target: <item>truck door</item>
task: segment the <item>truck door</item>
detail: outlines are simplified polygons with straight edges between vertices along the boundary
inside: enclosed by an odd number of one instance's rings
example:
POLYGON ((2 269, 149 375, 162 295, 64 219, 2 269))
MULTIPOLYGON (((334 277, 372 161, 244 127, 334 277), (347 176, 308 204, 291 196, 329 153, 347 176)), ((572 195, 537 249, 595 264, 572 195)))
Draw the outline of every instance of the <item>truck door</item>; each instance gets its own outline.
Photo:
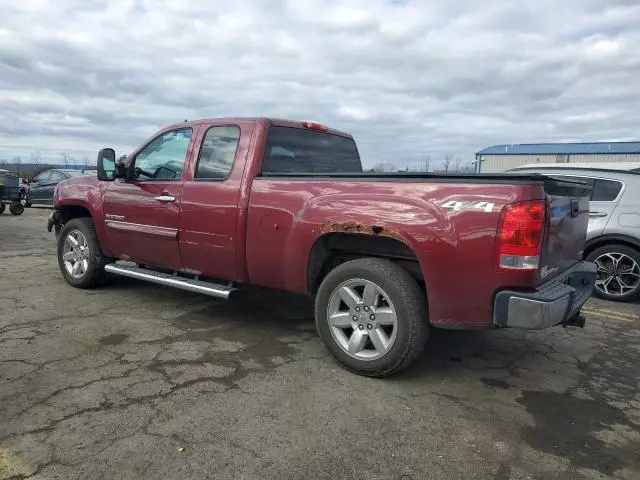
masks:
POLYGON ((242 194, 243 176, 247 159, 253 124, 241 122, 237 124, 225 124, 202 126, 196 144, 201 145, 200 150, 194 154, 191 180, 185 181, 183 192, 179 239, 181 254, 185 270, 195 274, 233 281, 241 279, 244 271, 244 237, 239 234, 237 226, 239 221, 246 221, 246 217, 240 215, 239 200, 242 194))
POLYGON ((116 257, 175 270, 182 268, 178 242, 178 232, 182 191, 184 166, 191 153, 192 146, 193 128, 187 127, 163 132, 136 153, 133 162, 133 178, 127 181, 118 180, 109 184, 103 198, 103 206, 110 250, 116 257))

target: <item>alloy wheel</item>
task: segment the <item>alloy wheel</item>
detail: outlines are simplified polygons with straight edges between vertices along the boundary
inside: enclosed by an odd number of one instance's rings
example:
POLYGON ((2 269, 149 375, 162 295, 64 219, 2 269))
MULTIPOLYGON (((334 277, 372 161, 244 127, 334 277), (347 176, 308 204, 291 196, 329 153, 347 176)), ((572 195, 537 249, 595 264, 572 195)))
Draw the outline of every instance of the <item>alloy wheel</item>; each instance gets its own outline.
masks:
POLYGON ((607 295, 614 296, 624 296, 633 292, 637 289, 640 284, 640 267, 636 261, 629 256, 622 253, 610 252, 601 255, 595 259, 598 275, 598 279, 595 284, 595 288, 607 295))
POLYGON ((63 252, 62 258, 64 262, 65 269, 70 276, 75 279, 80 279, 84 276, 88 269, 90 252, 87 240, 83 233, 78 230, 71 230, 66 237, 64 241, 63 252))
POLYGON ((398 324, 396 310, 387 293, 378 285, 368 280, 362 279, 350 279, 340 284, 331 295, 327 312, 327 319, 332 337, 344 352, 356 359, 368 361, 378 359, 387 353, 392 347, 396 339, 398 324))

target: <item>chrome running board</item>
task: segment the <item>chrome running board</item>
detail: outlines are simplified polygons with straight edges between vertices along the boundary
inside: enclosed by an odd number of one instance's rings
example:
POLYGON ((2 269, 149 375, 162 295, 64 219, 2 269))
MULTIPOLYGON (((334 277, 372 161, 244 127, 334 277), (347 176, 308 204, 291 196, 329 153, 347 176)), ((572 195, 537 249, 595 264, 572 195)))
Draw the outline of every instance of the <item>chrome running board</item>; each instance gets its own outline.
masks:
POLYGON ((155 271, 132 266, 116 264, 108 264, 103 268, 109 273, 146 281, 157 284, 171 287, 224 299, 228 299, 231 293, 236 289, 230 285, 226 286, 195 279, 189 279, 170 274, 155 271))

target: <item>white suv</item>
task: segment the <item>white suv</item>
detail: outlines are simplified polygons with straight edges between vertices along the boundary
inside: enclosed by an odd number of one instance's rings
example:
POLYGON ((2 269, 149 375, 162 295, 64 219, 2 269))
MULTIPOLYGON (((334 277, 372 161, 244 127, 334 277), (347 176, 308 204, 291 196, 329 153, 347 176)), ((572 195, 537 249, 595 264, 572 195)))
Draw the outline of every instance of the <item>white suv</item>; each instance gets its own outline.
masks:
POLYGON ((618 301, 627 301, 640 298, 640 164, 633 163, 619 164, 577 164, 539 164, 527 165, 509 170, 514 173, 530 172, 565 178, 570 177, 590 183, 593 189, 591 196, 588 231, 584 254, 586 259, 595 263, 598 267, 599 277, 595 285, 594 294, 601 298, 618 301))

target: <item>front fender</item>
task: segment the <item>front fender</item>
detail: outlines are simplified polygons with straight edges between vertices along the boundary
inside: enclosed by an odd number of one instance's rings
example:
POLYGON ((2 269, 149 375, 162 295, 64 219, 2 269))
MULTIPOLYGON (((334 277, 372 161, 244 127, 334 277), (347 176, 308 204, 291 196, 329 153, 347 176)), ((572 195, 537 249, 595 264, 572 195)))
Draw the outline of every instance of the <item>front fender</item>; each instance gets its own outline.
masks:
POLYGON ((111 253, 107 240, 108 238, 104 221, 103 206, 102 198, 104 185, 91 177, 87 177, 88 181, 81 181, 85 179, 75 179, 59 183, 54 193, 54 209, 59 212, 58 224, 60 225, 72 218, 89 215, 93 220, 98 240, 105 255, 109 256, 111 253))

